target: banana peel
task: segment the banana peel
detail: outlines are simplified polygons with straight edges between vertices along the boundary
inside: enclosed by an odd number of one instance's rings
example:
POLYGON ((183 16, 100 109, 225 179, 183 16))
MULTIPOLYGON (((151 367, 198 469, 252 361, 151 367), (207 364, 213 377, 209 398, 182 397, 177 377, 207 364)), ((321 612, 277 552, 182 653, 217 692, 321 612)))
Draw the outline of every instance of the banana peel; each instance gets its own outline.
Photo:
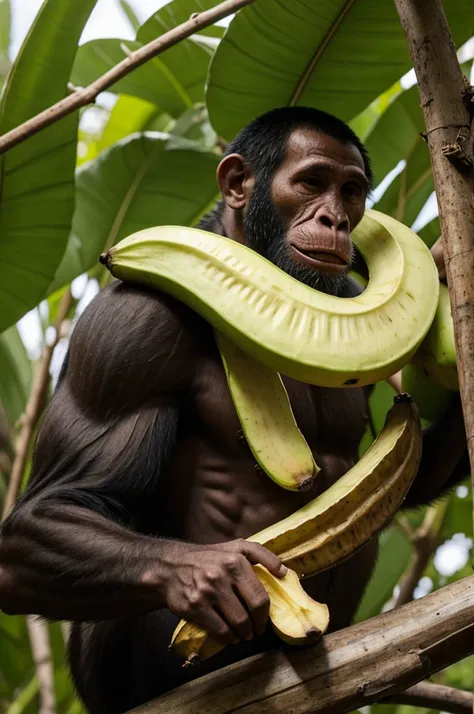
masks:
POLYGON ((282 381, 280 375, 248 355, 221 333, 216 333, 216 340, 220 352, 229 389, 244 435, 257 463, 270 478, 281 487, 294 491, 305 491, 310 489, 320 469, 315 462, 311 450, 296 423, 287 393, 282 381))
POLYGON ((115 277, 152 286, 165 291, 188 305, 244 351, 273 370, 307 383, 329 387, 362 386, 386 379, 409 361, 425 336, 434 318, 438 299, 439 285, 437 270, 431 254, 419 237, 401 223, 371 208, 351 236, 369 268, 370 279, 364 292, 353 298, 339 298, 314 290, 288 275, 250 248, 222 236, 192 228, 165 226, 142 230, 124 239, 101 256, 101 260, 115 277))
MULTIPOLYGON (((327 606, 313 600, 304 590, 296 573, 289 570, 283 578, 274 577, 263 565, 254 565, 253 569, 269 595, 270 601, 269 619, 276 634, 287 643, 294 645, 303 645, 318 640, 327 629, 329 622, 329 612, 327 606)), ((170 648, 185 658, 184 667, 207 659, 222 650, 225 646, 210 637, 206 631, 195 624, 181 620, 173 633, 170 648)))

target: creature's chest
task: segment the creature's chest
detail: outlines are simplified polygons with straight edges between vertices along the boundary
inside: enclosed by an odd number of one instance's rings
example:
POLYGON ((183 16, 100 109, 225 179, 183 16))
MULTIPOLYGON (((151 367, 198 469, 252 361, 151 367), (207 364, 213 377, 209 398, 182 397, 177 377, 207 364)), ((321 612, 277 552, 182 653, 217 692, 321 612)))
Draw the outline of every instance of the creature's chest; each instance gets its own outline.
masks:
MULTIPOLYGON (((314 387, 285 377, 283 380, 289 396, 296 422, 314 453, 331 457, 341 458, 345 462, 356 459, 358 446, 363 435, 367 421, 367 399, 365 389, 331 389, 314 387)), ((214 443, 229 456, 241 458, 243 453, 240 423, 228 388, 226 378, 218 356, 212 356, 203 361, 199 371, 198 384, 193 405, 194 419, 194 427, 199 429, 204 438, 214 443)))

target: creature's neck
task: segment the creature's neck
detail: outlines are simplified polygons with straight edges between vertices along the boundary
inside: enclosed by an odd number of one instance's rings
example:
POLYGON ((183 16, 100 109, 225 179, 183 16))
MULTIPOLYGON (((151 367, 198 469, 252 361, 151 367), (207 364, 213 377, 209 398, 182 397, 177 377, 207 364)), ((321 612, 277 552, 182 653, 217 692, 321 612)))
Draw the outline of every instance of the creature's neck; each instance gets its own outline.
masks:
POLYGON ((214 209, 205 215, 196 227, 200 229, 209 231, 229 238, 247 246, 247 241, 243 230, 242 217, 238 212, 231 209, 221 200, 214 209))

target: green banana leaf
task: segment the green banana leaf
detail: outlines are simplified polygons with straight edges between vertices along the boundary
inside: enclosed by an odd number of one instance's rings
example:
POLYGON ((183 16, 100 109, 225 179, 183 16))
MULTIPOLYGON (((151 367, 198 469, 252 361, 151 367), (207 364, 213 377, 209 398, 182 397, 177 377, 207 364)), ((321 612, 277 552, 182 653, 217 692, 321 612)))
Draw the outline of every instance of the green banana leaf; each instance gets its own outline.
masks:
POLYGON ((172 119, 168 114, 164 114, 152 103, 134 96, 124 94, 119 96, 112 110, 109 118, 97 143, 98 152, 102 151, 129 135, 138 132, 146 131, 149 127, 150 122, 158 117, 164 117, 165 121, 160 130, 165 131, 168 124, 172 123, 172 119))
POLYGON ((140 22, 131 4, 126 0, 119 0, 120 7, 126 16, 133 30, 137 32, 140 26, 140 22))
POLYGON ((16 327, 12 326, 0 335, 0 403, 5 410, 9 422, 12 426, 23 412, 30 393, 32 378, 32 368, 23 343, 16 327))
POLYGON ((10 68, 10 63, 8 55, 10 40, 11 11, 10 0, 0 0, 0 91, 10 68))
POLYGON ((206 107, 202 104, 196 104, 175 120, 167 114, 159 111, 156 106, 137 97, 126 95, 120 95, 112 111, 101 136, 96 143, 96 151, 99 153, 132 133, 148 131, 158 131, 189 139, 197 143, 198 147, 211 150, 216 144, 216 135, 210 124, 206 107))
POLYGON ((130 136, 102 153, 99 157, 80 168, 77 173, 76 210, 74 216, 72 233, 62 262, 49 292, 54 291, 77 276, 96 265, 101 252, 134 231, 161 224, 195 225, 214 204, 218 197, 215 175, 218 159, 214 153, 185 149, 189 144, 176 138, 152 132, 130 136))
MULTIPOLYGON (((335 114, 346 121, 353 118, 412 67, 407 46, 393 0, 259 0, 259 2, 240 10, 230 24, 212 59, 206 94, 211 121, 218 134, 229 140, 252 119, 266 111, 279 106, 298 105, 313 106, 335 114)), ((455 44, 459 46, 473 34, 474 15, 471 0, 458 0, 444 3, 455 44)))
MULTIPOLYGON (((403 92, 393 101, 379 120, 365 142, 372 162, 377 184, 403 159, 407 165, 390 185, 376 205, 377 209, 394 217, 411 226, 434 189, 428 145, 421 136, 424 129, 424 120, 417 85, 403 92)), ((462 71, 469 77, 471 62, 462 64, 462 71)), ((427 244, 431 245, 433 241, 429 240, 427 244)))
MULTIPOLYGON (((216 6, 215 0, 174 0, 161 8, 144 22, 137 34, 137 39, 144 44, 151 41, 165 32, 182 23, 188 20, 193 13, 204 11, 216 6)), ((203 29, 196 33, 197 37, 208 37, 221 38, 224 33, 224 28, 217 25, 212 25, 203 29)))
MULTIPOLYGON (((0 332, 10 326, 41 300, 56 271, 67 243, 74 206, 74 178, 78 114, 67 117, 10 150, 0 158, 2 192, 0 206, 0 332)), ((66 95, 66 87, 79 38, 96 0, 69 3, 62 0, 45 0, 25 40, 7 81, 0 106, 0 133, 5 133, 66 95)))
POLYGON ((409 565, 412 553, 412 545, 408 537, 396 526, 391 526, 383 532, 380 538, 379 552, 376 566, 358 609, 354 622, 359 622, 374 616, 380 612, 384 604, 391 598, 394 589, 402 575, 409 565))
MULTIPOLYGON (((143 65, 127 76, 120 80, 109 89, 114 93, 133 95, 150 102, 173 117, 177 117, 198 102, 204 102, 204 86, 209 64, 213 51, 211 47, 188 38, 143 65)), ((126 57, 123 47, 132 50, 136 49, 161 35, 189 17, 191 13, 196 11, 196 4, 188 1, 183 4, 182 0, 175 0, 162 8, 138 29, 136 42, 118 39, 104 39, 94 40, 83 45, 79 49, 72 73, 72 81, 81 86, 87 85, 126 57)), ((200 0, 199 9, 205 9, 214 5, 214 0, 200 0)))

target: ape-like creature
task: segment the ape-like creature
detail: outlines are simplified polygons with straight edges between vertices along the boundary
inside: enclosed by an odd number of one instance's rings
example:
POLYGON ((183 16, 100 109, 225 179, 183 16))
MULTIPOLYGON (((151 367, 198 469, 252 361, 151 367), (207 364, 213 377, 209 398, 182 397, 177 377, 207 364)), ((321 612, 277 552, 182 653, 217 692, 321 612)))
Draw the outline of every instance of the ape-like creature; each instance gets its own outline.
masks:
MULTIPOLYGON (((280 644, 267 625, 268 598, 250 565, 261 562, 279 577, 286 571, 278 557, 243 539, 292 513, 339 478, 355 463, 367 420, 367 389, 318 388, 285 378, 296 419, 322 469, 313 492, 301 494, 284 491, 256 469, 251 452, 239 436, 240 428, 210 327, 191 310, 160 292, 115 281, 92 301, 78 321, 53 399, 46 413, 35 448, 32 475, 28 489, 2 528, 0 543, 0 607, 7 613, 35 613, 47 618, 74 621, 68 654, 75 684, 90 714, 119 714, 212 669, 280 644), (171 634, 181 616, 202 625, 220 642, 237 643, 203 665, 182 670, 180 659, 167 650, 171 634)), ((350 233, 362 218, 373 175, 365 148, 347 125, 332 116, 309 108, 276 109, 254 121, 235 138, 216 172, 223 200, 201 226, 252 247, 291 275, 314 288, 341 296, 355 295, 359 289, 347 276, 353 252, 350 233)), ((443 420, 424 435, 423 462, 405 503, 408 507, 427 502, 458 482, 466 471, 466 446, 460 405, 456 401, 443 420)), ((332 630, 350 624, 376 560, 377 542, 375 538, 348 561, 304 583, 311 596, 329 605, 332 630)))

